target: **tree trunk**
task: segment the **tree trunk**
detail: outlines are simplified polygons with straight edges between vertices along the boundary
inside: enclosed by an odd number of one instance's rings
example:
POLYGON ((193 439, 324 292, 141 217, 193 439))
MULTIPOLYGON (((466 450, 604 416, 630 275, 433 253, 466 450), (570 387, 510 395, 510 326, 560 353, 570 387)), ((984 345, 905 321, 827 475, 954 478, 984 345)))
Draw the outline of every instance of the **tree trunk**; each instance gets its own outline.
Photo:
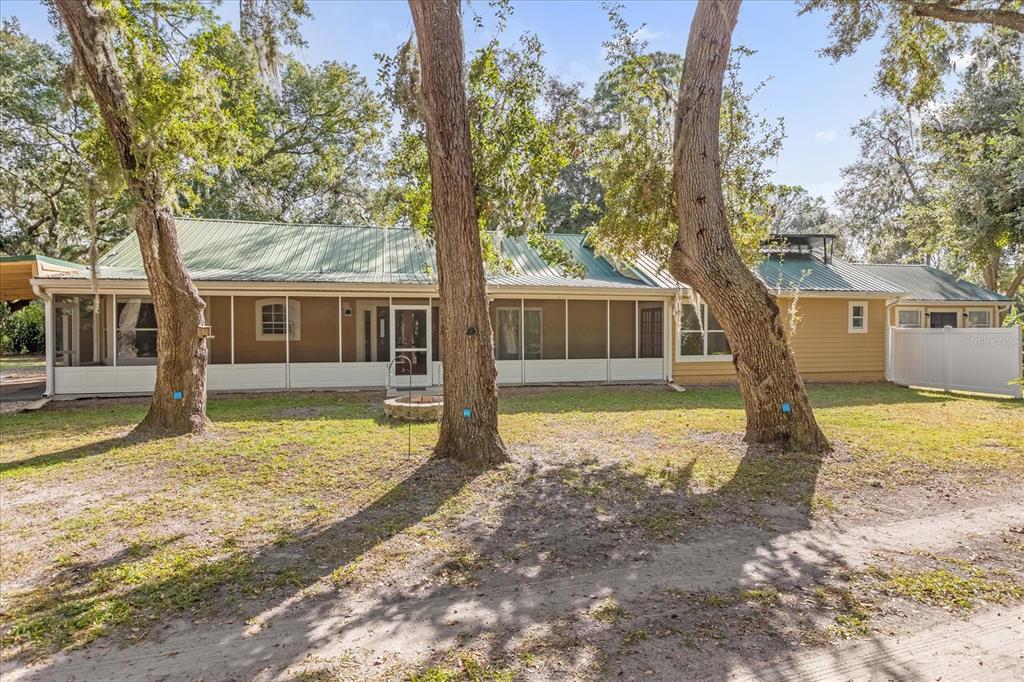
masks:
POLYGON ((157 371, 155 388, 149 411, 136 430, 156 434, 201 433, 206 426, 206 370, 208 350, 205 339, 199 337, 199 325, 203 325, 205 304, 192 283, 180 254, 174 218, 164 184, 156 172, 145 163, 146 156, 140 149, 140 137, 127 94, 125 78, 117 62, 113 37, 114 26, 104 11, 92 3, 79 0, 56 0, 57 9, 70 35, 76 59, 92 92, 115 150, 134 203, 133 219, 157 319, 157 371))
POLYGON ((1018 10, 993 8, 964 8, 958 7, 963 0, 932 0, 928 2, 912 2, 913 12, 916 16, 934 18, 942 21, 975 24, 984 24, 1012 29, 1024 34, 1024 15, 1018 10))
POLYGON ((1004 294, 1011 299, 1016 297, 1017 292, 1024 280, 1024 263, 1018 267, 1018 268, 1008 285, 1004 294))
POLYGON ((421 81, 432 192, 432 213, 435 231, 440 299, 440 335, 444 356, 444 406, 435 456, 453 458, 478 468, 493 466, 509 458, 498 431, 496 371, 474 191, 471 144, 464 81, 464 60, 459 0, 410 0, 421 63, 421 81))
POLYGON ((721 185, 719 141, 719 122, 724 73, 729 55, 731 37, 739 11, 739 0, 700 0, 690 30, 679 91, 675 127, 673 180, 676 196, 679 231, 669 264, 670 273, 700 294, 724 329, 731 349, 747 416, 746 439, 747 443, 771 443, 806 451, 818 452, 830 449, 829 443, 817 425, 783 327, 777 302, 740 258, 731 240, 721 185))

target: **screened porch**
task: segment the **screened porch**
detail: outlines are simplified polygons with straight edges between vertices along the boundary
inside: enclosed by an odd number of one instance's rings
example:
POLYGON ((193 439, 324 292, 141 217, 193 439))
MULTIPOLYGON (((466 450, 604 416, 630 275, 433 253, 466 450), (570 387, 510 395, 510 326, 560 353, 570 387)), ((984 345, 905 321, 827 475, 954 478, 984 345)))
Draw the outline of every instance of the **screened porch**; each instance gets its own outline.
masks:
MULTIPOLYGON (((209 390, 252 390, 439 385, 444 381, 437 297, 362 296, 313 293, 306 295, 206 295, 209 354, 208 386, 209 390)), ((499 384, 650 381, 666 379, 668 372, 667 300, 495 297, 490 306, 499 384)), ((54 295, 47 309, 48 386, 50 394, 143 393, 152 390, 155 380, 157 322, 151 299, 143 295, 119 294, 54 295)))

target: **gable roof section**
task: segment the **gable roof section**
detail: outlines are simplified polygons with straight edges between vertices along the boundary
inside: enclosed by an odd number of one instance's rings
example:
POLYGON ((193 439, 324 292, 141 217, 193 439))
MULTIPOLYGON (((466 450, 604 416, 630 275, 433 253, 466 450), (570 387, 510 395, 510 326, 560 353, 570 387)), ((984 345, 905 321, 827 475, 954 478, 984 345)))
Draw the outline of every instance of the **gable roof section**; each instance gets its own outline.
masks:
POLYGON ((858 264, 855 267, 875 277, 886 281, 906 292, 904 297, 908 300, 931 301, 1001 302, 1011 302, 1010 298, 964 280, 932 267, 921 265, 890 265, 858 264))
POLYGON ((857 265, 834 260, 827 264, 812 258, 790 254, 782 258, 775 256, 769 256, 758 265, 755 272, 765 285, 771 290, 815 292, 830 292, 885 293, 897 295, 903 292, 898 286, 864 271, 857 265))
MULTIPOLYGON (((195 280, 321 282, 396 284, 432 284, 436 282, 436 262, 433 245, 414 229, 339 225, 308 225, 186 218, 176 219, 182 257, 195 280)), ((564 276, 558 269, 546 263, 524 238, 504 237, 501 252, 515 264, 511 272, 488 273, 488 283, 501 286, 539 286, 661 288, 665 286, 659 278, 646 276, 639 269, 635 278, 622 273, 584 244, 584 236, 575 234, 553 234, 585 268, 583 279, 564 276)), ((114 279, 144 279, 143 266, 137 240, 134 234, 121 242, 101 260, 100 277, 114 279)))

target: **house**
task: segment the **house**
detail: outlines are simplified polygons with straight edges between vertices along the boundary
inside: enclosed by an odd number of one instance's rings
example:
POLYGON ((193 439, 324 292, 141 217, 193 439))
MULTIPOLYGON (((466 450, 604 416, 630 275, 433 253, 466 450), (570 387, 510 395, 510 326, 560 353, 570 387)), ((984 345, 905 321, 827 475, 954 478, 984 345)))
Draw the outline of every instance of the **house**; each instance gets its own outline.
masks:
MULTIPOLYGON (((444 359, 439 343, 436 268, 432 246, 414 230, 334 225, 304 225, 179 218, 179 243, 193 279, 205 301, 211 330, 208 381, 211 390, 379 387, 395 383, 426 386, 442 384, 444 359)), ((564 382, 677 382, 691 385, 735 380, 726 337, 706 307, 648 257, 630 265, 616 265, 592 252, 580 235, 555 235, 584 267, 583 278, 567 277, 544 261, 523 238, 503 238, 500 248, 513 267, 487 276, 500 384, 546 384, 564 382)), ((797 311, 790 338, 801 372, 808 381, 884 381, 888 325, 993 325, 1010 300, 930 268, 849 264, 831 258, 831 236, 789 236, 785 247, 774 247, 756 272, 777 295, 783 312, 797 311)), ((150 392, 155 381, 156 325, 137 242, 133 234, 102 258, 95 282, 86 267, 32 271, 31 289, 47 303, 47 393, 56 396, 150 392)))

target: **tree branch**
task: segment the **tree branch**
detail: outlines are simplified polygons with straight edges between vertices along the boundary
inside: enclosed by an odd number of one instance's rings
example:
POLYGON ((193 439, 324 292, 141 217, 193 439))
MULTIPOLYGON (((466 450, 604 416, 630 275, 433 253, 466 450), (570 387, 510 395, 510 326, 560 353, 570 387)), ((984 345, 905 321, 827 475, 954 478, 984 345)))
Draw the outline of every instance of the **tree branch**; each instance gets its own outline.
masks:
POLYGON ((1013 278, 1010 282, 1006 290, 1005 295, 1011 298, 1015 298, 1018 289, 1024 281, 1024 264, 1022 264, 1017 270, 1013 278))
POLYGON ((934 2, 912 2, 912 11, 915 16, 932 18, 950 22, 977 24, 985 24, 1004 27, 1024 33, 1024 13, 997 9, 984 9, 960 8, 953 6, 957 3, 946 0, 938 0, 934 2))

